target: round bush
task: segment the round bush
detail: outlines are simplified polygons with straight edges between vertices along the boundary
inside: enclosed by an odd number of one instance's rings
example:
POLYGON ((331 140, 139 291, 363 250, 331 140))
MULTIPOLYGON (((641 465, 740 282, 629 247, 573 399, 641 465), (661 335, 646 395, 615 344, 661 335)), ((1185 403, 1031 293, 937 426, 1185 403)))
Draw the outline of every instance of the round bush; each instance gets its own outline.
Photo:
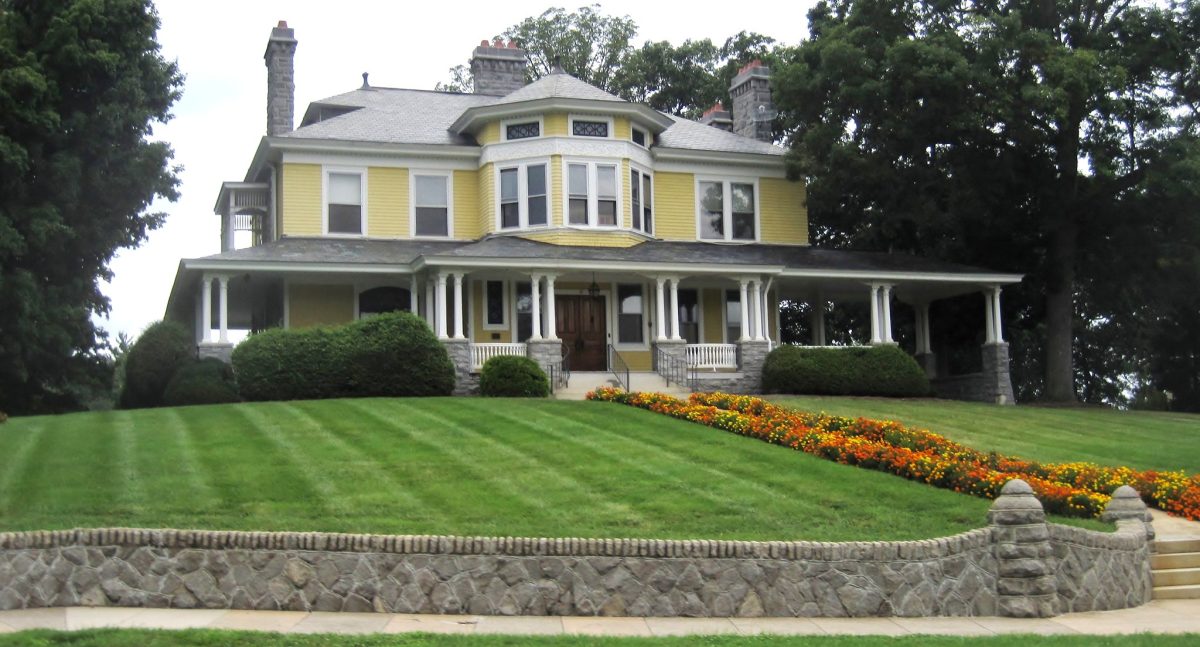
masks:
POLYGON ((765 360, 763 370, 763 388, 764 392, 833 395, 861 395, 903 397, 920 397, 929 395, 931 390, 928 378, 924 371, 914 359, 897 346, 889 345, 837 348, 816 348, 785 345, 773 350, 765 360))
POLYGON ((180 406, 200 404, 215 404, 241 401, 234 384, 232 368, 218 358, 204 358, 184 365, 177 370, 165 389, 163 399, 167 406, 180 406))
POLYGON ((272 329, 253 335, 235 348, 231 357, 240 395, 247 400, 280 400, 375 396, 430 396, 449 395, 455 386, 455 370, 444 347, 436 338, 425 322, 411 313, 402 312, 378 315, 341 326, 300 329, 272 329))
POLYGON ((516 356, 497 356, 487 360, 483 367, 480 378, 481 395, 491 397, 547 397, 549 393, 549 382, 546 375, 534 361, 526 357, 516 356))
POLYGON ((120 397, 120 407, 125 408, 161 407, 165 388, 176 371, 194 357, 194 343, 189 332, 179 323, 167 321, 160 321, 150 325, 130 348, 125 358, 125 382, 120 397))

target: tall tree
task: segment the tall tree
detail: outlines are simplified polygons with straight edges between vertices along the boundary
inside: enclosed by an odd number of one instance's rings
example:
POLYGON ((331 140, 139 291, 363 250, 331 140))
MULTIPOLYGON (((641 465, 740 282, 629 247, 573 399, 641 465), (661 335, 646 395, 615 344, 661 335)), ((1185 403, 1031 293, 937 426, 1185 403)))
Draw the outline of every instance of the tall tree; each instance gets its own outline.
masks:
POLYGON ((149 0, 0 0, 0 304, 0 409, 18 413, 71 405, 61 399, 69 384, 94 365, 99 332, 90 317, 108 312, 108 301, 99 288, 99 280, 111 278, 108 264, 118 248, 135 246, 163 221, 163 214, 146 212, 155 198, 175 199, 178 181, 169 145, 151 140, 153 124, 167 121, 171 105, 179 98, 183 80, 175 64, 164 60, 155 39, 159 21, 149 0))
POLYGON ((1103 0, 826 0, 810 11, 811 39, 796 49, 778 76, 776 101, 792 131, 794 170, 810 180, 810 209, 821 239, 853 247, 926 253, 1030 274, 1027 282, 1011 292, 1005 311, 1020 338, 1044 349, 1040 361, 1017 357, 1017 365, 1041 365, 1043 380, 1030 390, 1056 401, 1076 398, 1073 339, 1102 316, 1081 290, 1079 271, 1089 257, 1111 244, 1111 232, 1130 215, 1119 208, 1126 196, 1144 192, 1146 180, 1162 162, 1161 150, 1182 135, 1180 115, 1194 115, 1196 66, 1195 0, 1160 6, 1103 0), (1192 78, 1192 94, 1183 91, 1192 78))

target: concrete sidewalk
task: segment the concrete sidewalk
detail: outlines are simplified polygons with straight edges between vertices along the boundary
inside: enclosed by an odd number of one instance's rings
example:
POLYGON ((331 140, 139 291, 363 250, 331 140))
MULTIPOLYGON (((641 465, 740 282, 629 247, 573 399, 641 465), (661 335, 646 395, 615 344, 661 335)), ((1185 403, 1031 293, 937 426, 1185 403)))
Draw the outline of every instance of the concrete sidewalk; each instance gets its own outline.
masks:
POLYGON ((200 610, 85 607, 0 611, 0 633, 39 628, 63 630, 76 630, 105 627, 169 629, 208 628, 294 633, 325 633, 348 634, 418 632, 441 633, 542 635, 577 634, 600 636, 649 636, 738 634, 883 635, 936 634, 979 636, 1017 633, 1052 634, 1200 633, 1200 600, 1159 600, 1135 609, 1069 614, 1050 619, 972 618, 692 618, 445 616, 433 615, 220 610, 200 610))

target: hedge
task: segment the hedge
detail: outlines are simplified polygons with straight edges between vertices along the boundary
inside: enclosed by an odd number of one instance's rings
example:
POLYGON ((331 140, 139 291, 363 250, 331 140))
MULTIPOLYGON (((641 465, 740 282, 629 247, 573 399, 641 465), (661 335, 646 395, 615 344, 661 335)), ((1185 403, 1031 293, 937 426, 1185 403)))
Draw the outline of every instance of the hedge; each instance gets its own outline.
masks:
POLYGON ((162 406, 165 388, 178 369, 194 358, 194 342, 189 332, 179 323, 167 321, 159 321, 148 326, 130 348, 125 359, 125 380, 119 401, 120 408, 137 408, 162 406))
POLYGON ((802 347, 785 345, 775 349, 766 358, 762 373, 763 392, 780 393, 837 395, 860 395, 902 397, 922 397, 931 393, 929 380, 924 371, 914 359, 895 345, 843 347, 802 347))
POLYGON ((497 397, 547 397, 549 393, 549 381, 544 371, 532 360, 527 357, 517 356, 496 356, 487 360, 482 369, 480 379, 480 388, 482 396, 497 397))
POLYGON ((167 385, 163 397, 164 404, 168 406, 179 406, 203 404, 217 404, 241 401, 234 383, 232 368, 222 360, 210 357, 185 364, 178 369, 167 385))
POLYGON ((248 400, 282 400, 377 396, 427 396, 450 395, 455 385, 455 371, 446 351, 423 320, 407 312, 378 315, 340 326, 299 329, 271 329, 253 335, 234 348, 232 359, 234 372, 241 396, 248 400))

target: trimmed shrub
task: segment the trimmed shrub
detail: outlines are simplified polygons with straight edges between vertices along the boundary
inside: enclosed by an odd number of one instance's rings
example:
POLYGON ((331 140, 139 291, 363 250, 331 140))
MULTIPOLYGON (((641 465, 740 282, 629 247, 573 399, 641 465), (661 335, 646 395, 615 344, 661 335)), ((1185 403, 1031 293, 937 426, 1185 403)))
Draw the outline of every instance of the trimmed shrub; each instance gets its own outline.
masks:
POLYGON ((177 370, 165 389, 163 399, 167 406, 176 406, 237 402, 241 400, 234 385, 232 368, 220 359, 214 358, 205 358, 184 365, 177 370))
POLYGON ((489 397, 547 397, 549 393, 549 381, 542 369, 530 358, 518 356, 495 356, 486 361, 482 369, 480 379, 481 395, 489 397))
POLYGON ((444 347, 420 318, 406 312, 379 315, 340 326, 285 330, 273 329, 255 334, 236 346, 231 357, 240 395, 247 400, 281 400, 376 396, 427 396, 450 395, 455 385, 455 370, 444 347))
POLYGON ((784 345, 774 350, 765 359, 762 378, 764 392, 833 395, 859 395, 905 397, 920 397, 929 395, 931 391, 929 380, 924 371, 914 359, 897 346, 889 345, 837 348, 815 348, 784 345))
POLYGON ((149 325, 130 348, 125 358, 125 380, 119 403, 121 408, 138 408, 162 406, 165 387, 178 369, 194 358, 194 343, 189 332, 179 323, 167 321, 160 321, 149 325))

